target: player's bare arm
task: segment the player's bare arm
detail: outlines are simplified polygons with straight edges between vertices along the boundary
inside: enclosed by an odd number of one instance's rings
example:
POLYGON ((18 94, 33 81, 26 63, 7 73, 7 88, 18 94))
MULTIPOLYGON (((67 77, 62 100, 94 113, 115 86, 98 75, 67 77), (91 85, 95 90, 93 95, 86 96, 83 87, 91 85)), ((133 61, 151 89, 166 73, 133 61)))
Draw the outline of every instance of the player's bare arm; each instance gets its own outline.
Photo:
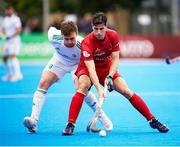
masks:
MULTIPOLYGON (((111 57, 112 55, 112 64, 110 68, 109 73, 107 77, 110 77, 112 78, 117 70, 119 63, 119 51, 115 51, 117 52, 112 52, 111 57)), ((105 85, 108 85, 109 81, 109 80, 110 79, 106 78, 104 82, 105 85)))
POLYGON ((89 75, 91 80, 98 92, 99 96, 99 98, 104 98, 104 94, 103 89, 102 89, 98 79, 98 77, 95 70, 95 65, 93 60, 87 60, 89 61, 84 61, 87 68, 89 72, 89 75))
POLYGON ((15 37, 20 34, 21 30, 22 30, 21 27, 17 27, 15 32, 13 32, 15 33, 10 36, 8 36, 7 35, 6 40, 13 39, 11 38, 15 37))
POLYGON ((116 52, 112 52, 111 57, 112 55, 112 64, 109 71, 109 75, 112 77, 113 77, 118 68, 119 62, 119 53, 121 52, 117 51, 116 52))
POLYGON ((22 29, 20 28, 22 27, 17 27, 16 30, 16 32, 11 36, 14 37, 19 34, 20 34, 22 29))

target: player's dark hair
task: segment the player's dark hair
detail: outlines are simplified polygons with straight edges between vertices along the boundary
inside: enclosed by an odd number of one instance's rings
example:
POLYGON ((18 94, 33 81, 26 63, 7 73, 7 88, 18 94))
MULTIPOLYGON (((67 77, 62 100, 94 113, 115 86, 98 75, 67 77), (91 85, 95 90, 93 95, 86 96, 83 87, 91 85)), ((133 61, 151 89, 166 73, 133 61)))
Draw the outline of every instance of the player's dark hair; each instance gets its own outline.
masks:
POLYGON ((106 25, 107 21, 107 19, 106 15, 102 12, 98 12, 94 14, 93 17, 92 24, 95 26, 101 24, 102 24, 106 25))
POLYGON ((14 7, 12 5, 8 4, 5 6, 5 9, 13 9, 14 11, 14 7))
POLYGON ((76 24, 74 23, 76 22, 70 21, 64 21, 62 22, 61 23, 60 28, 61 32, 64 36, 68 36, 73 32, 75 32, 77 34, 78 33, 78 29, 76 24))

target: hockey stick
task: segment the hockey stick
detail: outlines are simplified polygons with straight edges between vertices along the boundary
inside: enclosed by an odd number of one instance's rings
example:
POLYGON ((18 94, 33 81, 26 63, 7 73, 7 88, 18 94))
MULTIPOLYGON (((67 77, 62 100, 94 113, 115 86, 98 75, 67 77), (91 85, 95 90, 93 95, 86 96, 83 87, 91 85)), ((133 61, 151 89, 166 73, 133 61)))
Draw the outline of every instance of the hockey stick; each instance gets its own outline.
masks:
POLYGON ((167 64, 172 64, 172 63, 180 61, 180 56, 175 56, 177 57, 166 57, 165 61, 166 61, 167 64))
MULTIPOLYGON (((87 126, 87 132, 89 132, 92 128, 93 130, 93 126, 94 126, 96 122, 98 117, 101 110, 101 107, 103 103, 103 100, 101 99, 99 99, 99 101, 95 111, 93 114, 93 115, 89 122, 87 126)), ((106 85, 104 88, 104 96, 106 97, 108 87, 106 85)))

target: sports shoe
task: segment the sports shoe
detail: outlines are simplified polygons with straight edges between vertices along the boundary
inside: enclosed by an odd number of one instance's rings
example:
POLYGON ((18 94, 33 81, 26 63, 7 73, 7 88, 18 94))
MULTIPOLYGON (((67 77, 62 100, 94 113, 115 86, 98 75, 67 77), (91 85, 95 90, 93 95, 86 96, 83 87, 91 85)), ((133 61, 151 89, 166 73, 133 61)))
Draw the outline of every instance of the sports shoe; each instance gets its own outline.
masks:
POLYGON ((24 118, 23 125, 27 128, 29 132, 34 133, 37 131, 37 123, 38 121, 31 117, 28 117, 28 116, 24 118))
POLYGON ((154 117, 151 121, 150 119, 149 125, 154 129, 157 129, 159 132, 164 133, 168 132, 169 130, 168 126, 167 128, 166 125, 163 124, 156 119, 154 117))
POLYGON ((6 81, 10 81, 10 80, 12 76, 12 75, 7 74, 5 75, 0 79, 5 82, 6 81))
POLYGON ((73 135, 73 133, 75 126, 74 124, 69 122, 66 126, 67 127, 63 130, 62 135, 66 136, 69 135, 73 135))
POLYGON ((19 81, 23 79, 23 75, 21 74, 17 74, 19 75, 13 75, 10 79, 9 81, 14 82, 15 82, 19 81))
POLYGON ((110 120, 102 109, 101 109, 100 113, 98 117, 98 119, 104 127, 106 131, 111 131, 113 129, 113 125, 111 120, 110 120))

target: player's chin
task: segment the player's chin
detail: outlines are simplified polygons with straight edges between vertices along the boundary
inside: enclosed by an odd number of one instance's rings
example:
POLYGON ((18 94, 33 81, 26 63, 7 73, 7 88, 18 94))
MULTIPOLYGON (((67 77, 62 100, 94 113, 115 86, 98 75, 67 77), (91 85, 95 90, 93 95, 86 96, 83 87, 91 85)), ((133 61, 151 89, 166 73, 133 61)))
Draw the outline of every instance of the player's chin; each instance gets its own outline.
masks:
POLYGON ((100 40, 104 40, 104 37, 102 36, 97 36, 97 39, 100 40))
POLYGON ((70 48, 74 47, 75 44, 68 44, 67 47, 70 48))

